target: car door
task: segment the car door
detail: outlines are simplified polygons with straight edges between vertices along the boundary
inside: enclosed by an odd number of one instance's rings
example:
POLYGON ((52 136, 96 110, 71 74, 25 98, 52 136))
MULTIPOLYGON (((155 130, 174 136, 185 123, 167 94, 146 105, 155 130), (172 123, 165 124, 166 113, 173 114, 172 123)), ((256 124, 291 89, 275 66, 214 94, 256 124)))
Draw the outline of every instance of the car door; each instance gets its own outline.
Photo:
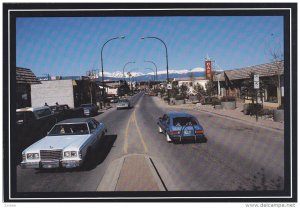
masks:
POLYGON ((90 146, 94 146, 97 140, 97 132, 98 134, 97 129, 97 125, 92 121, 94 120, 90 120, 88 123, 89 129, 90 129, 91 135, 89 139, 90 141, 88 142, 92 145, 90 146))
POLYGON ((161 126, 163 130, 166 130, 167 126, 167 121, 168 117, 165 113, 164 116, 162 118, 160 124, 161 122, 161 126))

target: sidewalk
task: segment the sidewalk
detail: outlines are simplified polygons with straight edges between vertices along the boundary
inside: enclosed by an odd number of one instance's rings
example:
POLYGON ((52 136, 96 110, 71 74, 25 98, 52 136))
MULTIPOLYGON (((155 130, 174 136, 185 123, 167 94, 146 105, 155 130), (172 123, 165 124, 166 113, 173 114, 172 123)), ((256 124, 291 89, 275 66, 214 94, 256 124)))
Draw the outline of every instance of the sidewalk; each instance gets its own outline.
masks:
POLYGON ((154 97, 154 100, 158 105, 162 105, 167 108, 183 109, 203 112, 210 113, 220 116, 229 118, 241 121, 246 122, 253 125, 260 126, 282 131, 284 130, 284 123, 278 122, 274 122, 272 118, 270 118, 258 117, 258 121, 256 123, 256 117, 254 116, 244 115, 243 111, 242 113, 243 107, 243 103, 237 102, 237 108, 233 110, 216 109, 211 105, 191 104, 173 105, 169 105, 163 101, 163 100, 158 97, 154 97))

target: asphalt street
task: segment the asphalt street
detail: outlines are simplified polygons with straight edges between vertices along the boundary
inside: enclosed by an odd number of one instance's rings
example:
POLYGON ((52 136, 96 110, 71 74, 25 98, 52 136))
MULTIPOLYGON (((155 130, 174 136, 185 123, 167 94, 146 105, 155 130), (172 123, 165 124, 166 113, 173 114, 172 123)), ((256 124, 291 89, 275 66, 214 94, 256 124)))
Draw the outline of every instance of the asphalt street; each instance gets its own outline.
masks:
POLYGON ((204 128, 208 143, 175 144, 167 143, 164 135, 158 133, 156 120, 165 113, 171 111, 181 111, 181 109, 172 109, 161 104, 157 97, 151 97, 140 93, 131 98, 134 105, 132 109, 117 110, 112 108, 95 117, 99 122, 104 122, 109 130, 104 140, 98 147, 99 151, 95 160, 95 165, 89 170, 51 170, 41 171, 17 167, 17 192, 75 192, 96 191, 110 163, 123 156, 133 154, 144 154, 150 157, 155 165, 160 176, 169 191, 175 190, 186 191, 212 191, 261 190, 274 190, 283 189, 284 167, 284 133, 254 126, 202 112, 191 110, 183 110, 196 116, 204 128))

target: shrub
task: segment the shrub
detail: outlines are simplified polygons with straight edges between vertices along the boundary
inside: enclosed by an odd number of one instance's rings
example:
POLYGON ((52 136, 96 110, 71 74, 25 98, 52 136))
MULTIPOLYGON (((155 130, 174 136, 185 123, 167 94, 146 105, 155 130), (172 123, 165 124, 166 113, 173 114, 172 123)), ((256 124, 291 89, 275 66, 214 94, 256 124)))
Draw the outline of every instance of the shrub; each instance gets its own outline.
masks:
POLYGON ((247 106, 247 111, 248 113, 246 114, 255 115, 256 115, 256 112, 258 112, 258 113, 263 110, 263 108, 262 104, 258 104, 254 103, 253 105, 253 103, 249 103, 248 108, 247 106))
POLYGON ((175 100, 182 100, 186 98, 182 95, 176 95, 175 98, 175 100))
POLYGON ((221 103, 221 102, 217 97, 213 97, 212 100, 212 105, 216 106, 214 105, 220 105, 221 103))
POLYGON ((236 101, 236 97, 232 96, 225 96, 221 98, 221 102, 229 102, 236 101))

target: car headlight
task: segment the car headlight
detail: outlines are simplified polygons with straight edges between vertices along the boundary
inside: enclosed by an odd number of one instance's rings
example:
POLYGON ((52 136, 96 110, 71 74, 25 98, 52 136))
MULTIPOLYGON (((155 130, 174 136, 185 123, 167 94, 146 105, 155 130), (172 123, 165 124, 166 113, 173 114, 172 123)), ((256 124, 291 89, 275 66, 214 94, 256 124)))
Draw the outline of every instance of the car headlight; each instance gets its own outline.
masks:
POLYGON ((71 157, 77 157, 77 151, 65 151, 64 153, 64 157, 68 158, 71 157))
POLYGON ((27 159, 39 159, 39 153, 27 153, 27 159))

